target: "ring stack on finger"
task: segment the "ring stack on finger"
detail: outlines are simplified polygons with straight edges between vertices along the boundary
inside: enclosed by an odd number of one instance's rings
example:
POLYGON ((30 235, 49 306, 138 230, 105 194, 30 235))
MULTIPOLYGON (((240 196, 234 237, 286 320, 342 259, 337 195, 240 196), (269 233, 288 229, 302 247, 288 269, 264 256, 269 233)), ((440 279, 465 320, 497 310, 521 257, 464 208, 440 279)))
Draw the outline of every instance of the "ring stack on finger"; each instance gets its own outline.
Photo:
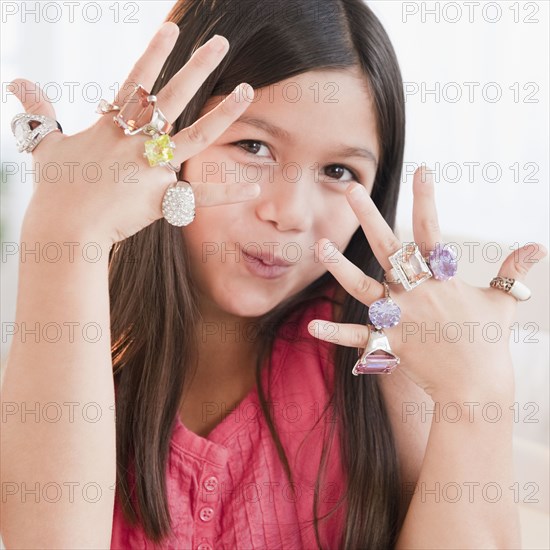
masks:
MULTIPOLYGON (((156 96, 149 94, 142 85, 137 85, 124 104, 113 118, 114 123, 124 131, 125 135, 132 136, 142 133, 153 138, 145 142, 145 151, 144 156, 152 167, 159 165, 164 166, 175 172, 179 172, 179 167, 173 166, 170 162, 174 157, 173 152, 175 145, 171 140, 169 134, 173 125, 168 121, 158 106, 156 96)), ((117 108, 110 104, 100 102, 100 108, 115 110, 117 108)))
POLYGON ((389 374, 396 368, 400 360, 392 351, 387 337, 383 331, 384 328, 390 328, 397 325, 400 321, 401 315, 401 311, 398 305, 391 299, 388 284, 384 282, 385 297, 372 303, 368 313, 371 324, 367 325, 369 332, 369 337, 367 345, 352 370, 352 374, 356 375, 363 374, 389 374))
MULTIPOLYGON (((180 171, 180 166, 175 166, 170 162, 174 157, 175 144, 171 140, 169 133, 173 127, 158 106, 156 96, 152 95, 141 85, 137 85, 126 101, 121 107, 102 99, 97 108, 97 112, 104 115, 114 111, 113 122, 128 136, 135 136, 139 134, 144 134, 152 138, 144 142, 145 152, 143 156, 148 160, 150 167, 159 166, 166 167, 177 175, 180 171)), ((172 225, 180 227, 190 224, 195 219, 195 199, 193 190, 189 182, 182 180, 170 185, 165 193, 161 207, 164 218, 172 225)))

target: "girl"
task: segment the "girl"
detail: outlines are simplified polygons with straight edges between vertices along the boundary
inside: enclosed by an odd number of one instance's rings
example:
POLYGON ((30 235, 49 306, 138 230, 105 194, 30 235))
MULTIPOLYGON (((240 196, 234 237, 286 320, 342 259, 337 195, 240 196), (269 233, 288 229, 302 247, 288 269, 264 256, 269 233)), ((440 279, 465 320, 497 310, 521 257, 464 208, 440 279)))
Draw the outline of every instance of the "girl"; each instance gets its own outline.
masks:
MULTIPOLYGON (((418 326, 497 322, 506 330, 513 318, 518 286, 532 263, 546 254, 542 247, 521 249, 504 261, 497 276, 518 280, 513 293, 469 286, 457 277, 436 276, 443 257, 432 182, 426 170, 417 170, 414 179, 413 235, 430 269, 393 233, 405 137, 405 113, 401 77, 394 51, 379 21, 361 0, 276 1, 180 0, 137 63, 117 97, 92 127, 72 137, 53 130, 32 151, 36 161, 64 166, 64 179, 54 185, 39 181, 25 215, 22 242, 94 244, 101 252, 94 262, 79 254, 54 262, 21 263, 16 322, 98 327, 98 338, 75 335, 53 342, 22 340, 12 343, 3 399, 20 404, 96 404, 97 417, 64 414, 56 423, 28 422, 16 415, 3 425, 3 478, 19 487, 73 487, 73 494, 56 500, 8 498, 3 507, 2 532, 7 548, 284 548, 519 548, 518 516, 510 490, 495 504, 475 493, 456 502, 441 498, 438 488, 448 483, 478 487, 492 481, 505 489, 513 483, 511 411, 495 424, 468 414, 468 404, 495 402, 506 412, 514 397, 513 370, 505 337, 496 343, 465 337, 456 342, 424 337, 418 326), (169 165, 151 167, 144 157, 144 135, 125 136, 119 124, 135 125, 124 108, 135 99, 139 83, 145 108, 153 95, 172 130, 174 174, 169 165), (161 206, 168 187, 178 179, 190 182, 197 206, 196 220, 182 228, 166 223, 161 206), (98 163, 103 177, 95 183, 70 177, 67 163, 98 163), (458 422, 437 421, 437 414, 419 414, 452 403, 465 413, 458 422), (112 164, 137 166, 137 184, 126 174, 114 181, 112 164), (389 260, 400 254, 404 275, 389 260), (374 352, 357 364, 357 349, 374 352), (377 318, 374 303, 391 315, 377 318)), ((12 84, 26 112, 56 119, 52 104, 35 101, 31 82, 16 79, 12 84)))

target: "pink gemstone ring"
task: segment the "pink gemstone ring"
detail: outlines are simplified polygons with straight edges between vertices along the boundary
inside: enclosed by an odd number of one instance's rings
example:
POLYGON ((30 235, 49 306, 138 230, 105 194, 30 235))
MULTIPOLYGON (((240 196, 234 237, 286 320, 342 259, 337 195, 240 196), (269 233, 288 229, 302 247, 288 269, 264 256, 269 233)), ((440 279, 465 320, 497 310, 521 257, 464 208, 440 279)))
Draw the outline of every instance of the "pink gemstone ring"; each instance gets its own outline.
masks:
POLYGON ((369 340, 361 356, 355 364, 352 370, 352 374, 356 376, 360 374, 389 374, 400 364, 400 358, 393 353, 387 337, 382 329, 378 329, 372 325, 366 325, 369 329, 369 340))
POLYGON ((123 129, 126 135, 135 135, 139 133, 144 133, 151 136, 161 135, 169 133, 172 129, 172 125, 166 118, 156 104, 157 100, 156 96, 152 95, 141 85, 137 85, 113 120, 119 127, 123 129))

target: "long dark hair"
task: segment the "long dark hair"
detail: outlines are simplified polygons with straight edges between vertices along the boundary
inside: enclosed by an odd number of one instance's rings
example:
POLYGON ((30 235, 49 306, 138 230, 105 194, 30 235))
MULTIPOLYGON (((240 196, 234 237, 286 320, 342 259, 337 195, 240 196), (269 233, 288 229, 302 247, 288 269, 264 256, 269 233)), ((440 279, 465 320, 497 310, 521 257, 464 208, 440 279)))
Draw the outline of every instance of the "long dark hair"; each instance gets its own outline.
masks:
MULTIPOLYGON (((184 389, 197 358, 196 329, 199 314, 182 231, 161 220, 112 248, 109 269, 114 373, 117 390, 117 494, 128 522, 140 521, 147 537, 158 542, 171 532, 165 481, 165 473, 173 424, 179 410, 184 389), (133 464, 135 473, 135 505, 132 501, 128 471, 133 464)), ((175 123, 175 132, 194 123, 209 97, 228 94, 242 81, 258 89, 311 70, 360 67, 374 99, 381 155, 372 193, 373 200, 390 226, 394 227, 405 139, 405 109, 401 74, 390 40, 378 19, 362 0, 179 0, 166 19, 179 25, 181 33, 151 92, 156 94, 189 59, 193 51, 217 33, 227 37, 232 47, 220 65, 212 73, 175 123)), ((347 513, 340 548, 388 549, 394 546, 404 515, 400 489, 399 467, 392 431, 376 376, 351 376, 351 367, 358 357, 356 349, 331 344, 334 373, 334 391, 326 408, 338 413, 341 455, 347 479, 345 498, 347 513)), ((277 330, 293 312, 322 296, 334 279, 329 272, 264 316, 260 350, 255 377, 263 412, 289 479, 293 476, 270 414, 260 376, 261 366, 270 357, 277 330)), ((382 272, 361 229, 356 231, 344 255, 371 277, 381 280, 382 272)), ((344 292, 339 322, 365 324, 368 308, 344 292)), ((314 499, 312 514, 319 547, 317 512, 318 499, 314 499)), ((337 424, 332 423, 330 438, 337 424)))

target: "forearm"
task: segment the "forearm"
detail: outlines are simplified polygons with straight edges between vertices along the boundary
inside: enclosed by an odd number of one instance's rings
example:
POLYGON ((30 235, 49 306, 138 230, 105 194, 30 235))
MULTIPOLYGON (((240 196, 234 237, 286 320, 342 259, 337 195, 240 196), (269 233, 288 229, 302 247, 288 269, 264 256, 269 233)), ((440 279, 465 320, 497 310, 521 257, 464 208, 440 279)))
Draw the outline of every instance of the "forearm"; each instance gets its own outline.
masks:
POLYGON ((433 549, 519 549, 521 545, 518 511, 511 488, 514 483, 514 474, 512 440, 513 430, 513 412, 509 408, 513 400, 499 397, 481 400, 472 396, 458 399, 437 398, 440 413, 438 418, 433 416, 427 447, 418 482, 409 492, 414 492, 396 548, 433 549), (456 404, 461 406, 460 420, 455 422, 458 410, 456 404), (466 401, 479 404, 465 405, 466 401))
POLYGON ((100 260, 92 261, 98 249, 92 244, 83 255, 84 241, 76 239, 60 239, 55 232, 23 233, 22 239, 29 249, 38 247, 43 251, 46 243, 58 243, 64 254, 53 262, 28 254, 20 256, 16 318, 2 391, 2 535, 7 548, 63 548, 108 547, 110 543, 115 477, 115 448, 114 393, 111 358, 108 283, 108 248, 102 248, 100 260), (71 257, 68 246, 62 244, 69 241, 78 242, 71 257))

